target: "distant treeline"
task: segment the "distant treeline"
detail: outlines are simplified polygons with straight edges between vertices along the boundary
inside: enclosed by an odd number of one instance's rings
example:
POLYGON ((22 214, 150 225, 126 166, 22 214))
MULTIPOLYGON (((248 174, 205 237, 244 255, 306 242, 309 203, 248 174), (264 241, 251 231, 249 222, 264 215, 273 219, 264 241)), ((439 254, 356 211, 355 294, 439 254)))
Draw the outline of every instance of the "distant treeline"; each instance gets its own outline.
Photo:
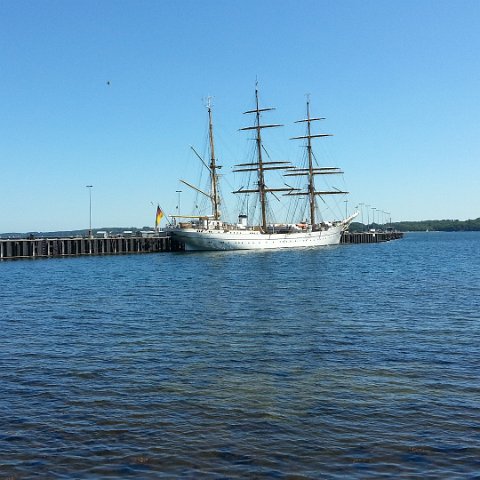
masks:
MULTIPOLYGON (((393 222, 395 223, 385 225, 374 223, 367 226, 359 222, 353 222, 350 226, 349 231, 356 232, 367 231, 368 229, 383 230, 392 228, 400 232, 417 231, 480 231, 480 218, 472 220, 467 220, 463 221, 457 220, 433 220, 393 222)), ((81 230, 47 232, 7 233, 0 234, 0 238, 31 238, 85 236, 88 234, 88 230, 81 230)), ((96 229, 93 231, 107 231, 112 234, 120 234, 126 231, 138 232, 141 230, 151 230, 151 227, 145 226, 141 229, 134 227, 115 227, 96 229)))
MULTIPOLYGON (((88 229, 84 229, 80 230, 57 231, 41 232, 31 232, 23 233, 13 232, 0 234, 0 238, 56 238, 81 237, 88 235, 88 229)), ((112 234, 120 234, 126 231, 138 232, 141 230, 151 230, 152 228, 147 226, 140 229, 137 227, 108 227, 91 229, 94 233, 100 231, 106 231, 112 234)))
MULTIPOLYGON (((396 230, 404 232, 411 231, 462 231, 480 231, 480 218, 462 221, 458 220, 435 220, 413 221, 409 221, 395 222, 391 224, 381 225, 377 224, 369 225, 369 228, 380 229, 392 228, 396 230)), ((367 226, 357 222, 352 224, 350 230, 353 231, 363 231, 367 230, 367 226)))
POLYGON ((480 231, 480 218, 462 221, 458 220, 429 220, 413 222, 406 221, 394 223, 392 226, 396 229, 402 231, 427 231, 425 230, 434 231, 480 231))

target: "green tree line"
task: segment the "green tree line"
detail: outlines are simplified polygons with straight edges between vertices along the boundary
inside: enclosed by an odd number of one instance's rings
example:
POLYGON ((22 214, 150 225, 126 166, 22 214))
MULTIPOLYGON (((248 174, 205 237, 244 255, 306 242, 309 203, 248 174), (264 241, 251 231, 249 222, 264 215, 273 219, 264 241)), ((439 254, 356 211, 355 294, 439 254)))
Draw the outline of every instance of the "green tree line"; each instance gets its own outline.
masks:
MULTIPOLYGON (((382 225, 375 223, 368 226, 371 228, 384 230, 388 228, 392 228, 396 230, 404 232, 409 231, 461 231, 480 231, 480 218, 462 221, 450 219, 440 220, 407 221, 395 222, 391 224, 382 225)), ((351 225, 350 231, 367 231, 367 226, 361 223, 355 222, 351 225)))

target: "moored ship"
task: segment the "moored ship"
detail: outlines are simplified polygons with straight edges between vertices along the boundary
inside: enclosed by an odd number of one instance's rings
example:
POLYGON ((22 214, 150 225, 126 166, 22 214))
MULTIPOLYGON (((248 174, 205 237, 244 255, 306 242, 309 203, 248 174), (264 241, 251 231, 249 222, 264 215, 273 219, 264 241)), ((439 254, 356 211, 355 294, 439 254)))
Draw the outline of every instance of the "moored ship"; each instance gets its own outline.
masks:
POLYGON ((330 136, 329 134, 311 134, 311 123, 323 118, 311 118, 309 100, 307 100, 307 117, 297 122, 307 124, 306 135, 292 138, 296 140, 304 140, 307 153, 307 162, 304 168, 293 167, 289 162, 271 160, 264 158, 265 150, 262 139, 262 131, 267 128, 273 128, 281 125, 261 123, 261 114, 274 108, 260 108, 258 89, 255 90, 255 108, 244 113, 254 115, 254 124, 240 130, 255 132, 255 158, 251 162, 236 165, 234 172, 245 172, 254 178, 253 185, 235 190, 233 194, 246 195, 256 194, 260 208, 260 216, 258 224, 250 226, 248 215, 239 214, 238 222, 234 224, 223 221, 221 217, 219 187, 218 166, 215 155, 211 104, 208 105, 210 163, 202 162, 209 169, 210 189, 206 192, 186 181, 180 180, 186 185, 208 198, 211 204, 211 215, 186 216, 172 215, 179 221, 169 229, 171 236, 184 244, 186 250, 253 250, 315 247, 339 244, 342 233, 356 216, 358 212, 341 220, 335 221, 320 221, 317 215, 317 198, 329 195, 344 195, 349 193, 338 189, 328 190, 317 190, 315 186, 315 177, 322 175, 330 175, 343 173, 338 167, 319 167, 314 165, 314 157, 312 149, 312 139, 330 136), (279 193, 289 201, 303 197, 308 201, 308 219, 290 223, 276 223, 269 220, 268 200, 271 195, 278 200, 279 193), (282 170, 284 177, 303 177, 308 181, 305 188, 296 188, 285 184, 278 188, 267 185, 266 178, 269 171, 282 170))

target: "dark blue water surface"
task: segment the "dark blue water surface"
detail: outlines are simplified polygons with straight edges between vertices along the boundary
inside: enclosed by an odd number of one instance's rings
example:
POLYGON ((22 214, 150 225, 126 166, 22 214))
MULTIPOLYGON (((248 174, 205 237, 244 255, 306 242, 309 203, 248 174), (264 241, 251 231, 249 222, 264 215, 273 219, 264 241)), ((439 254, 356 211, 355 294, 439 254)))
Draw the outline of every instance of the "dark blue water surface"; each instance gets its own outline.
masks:
POLYGON ((159 254, 10 261, 0 262, 0 479, 219 478, 337 479, 352 478, 474 478, 480 471, 480 233, 426 233, 408 235, 402 240, 373 245, 347 245, 316 250, 159 254))

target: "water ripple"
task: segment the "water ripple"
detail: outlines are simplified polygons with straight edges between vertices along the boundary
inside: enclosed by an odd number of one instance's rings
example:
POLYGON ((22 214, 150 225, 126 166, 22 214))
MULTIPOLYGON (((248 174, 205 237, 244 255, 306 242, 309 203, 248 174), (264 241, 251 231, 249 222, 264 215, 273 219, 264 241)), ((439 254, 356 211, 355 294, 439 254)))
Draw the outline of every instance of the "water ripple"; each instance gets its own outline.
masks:
POLYGON ((285 252, 228 252, 58 259, 30 262, 5 262, 0 264, 1 385, 0 478, 16 479, 181 478, 193 479, 254 478, 304 479, 385 478, 474 478, 480 470, 480 235, 474 234, 413 234, 398 242, 285 252))

